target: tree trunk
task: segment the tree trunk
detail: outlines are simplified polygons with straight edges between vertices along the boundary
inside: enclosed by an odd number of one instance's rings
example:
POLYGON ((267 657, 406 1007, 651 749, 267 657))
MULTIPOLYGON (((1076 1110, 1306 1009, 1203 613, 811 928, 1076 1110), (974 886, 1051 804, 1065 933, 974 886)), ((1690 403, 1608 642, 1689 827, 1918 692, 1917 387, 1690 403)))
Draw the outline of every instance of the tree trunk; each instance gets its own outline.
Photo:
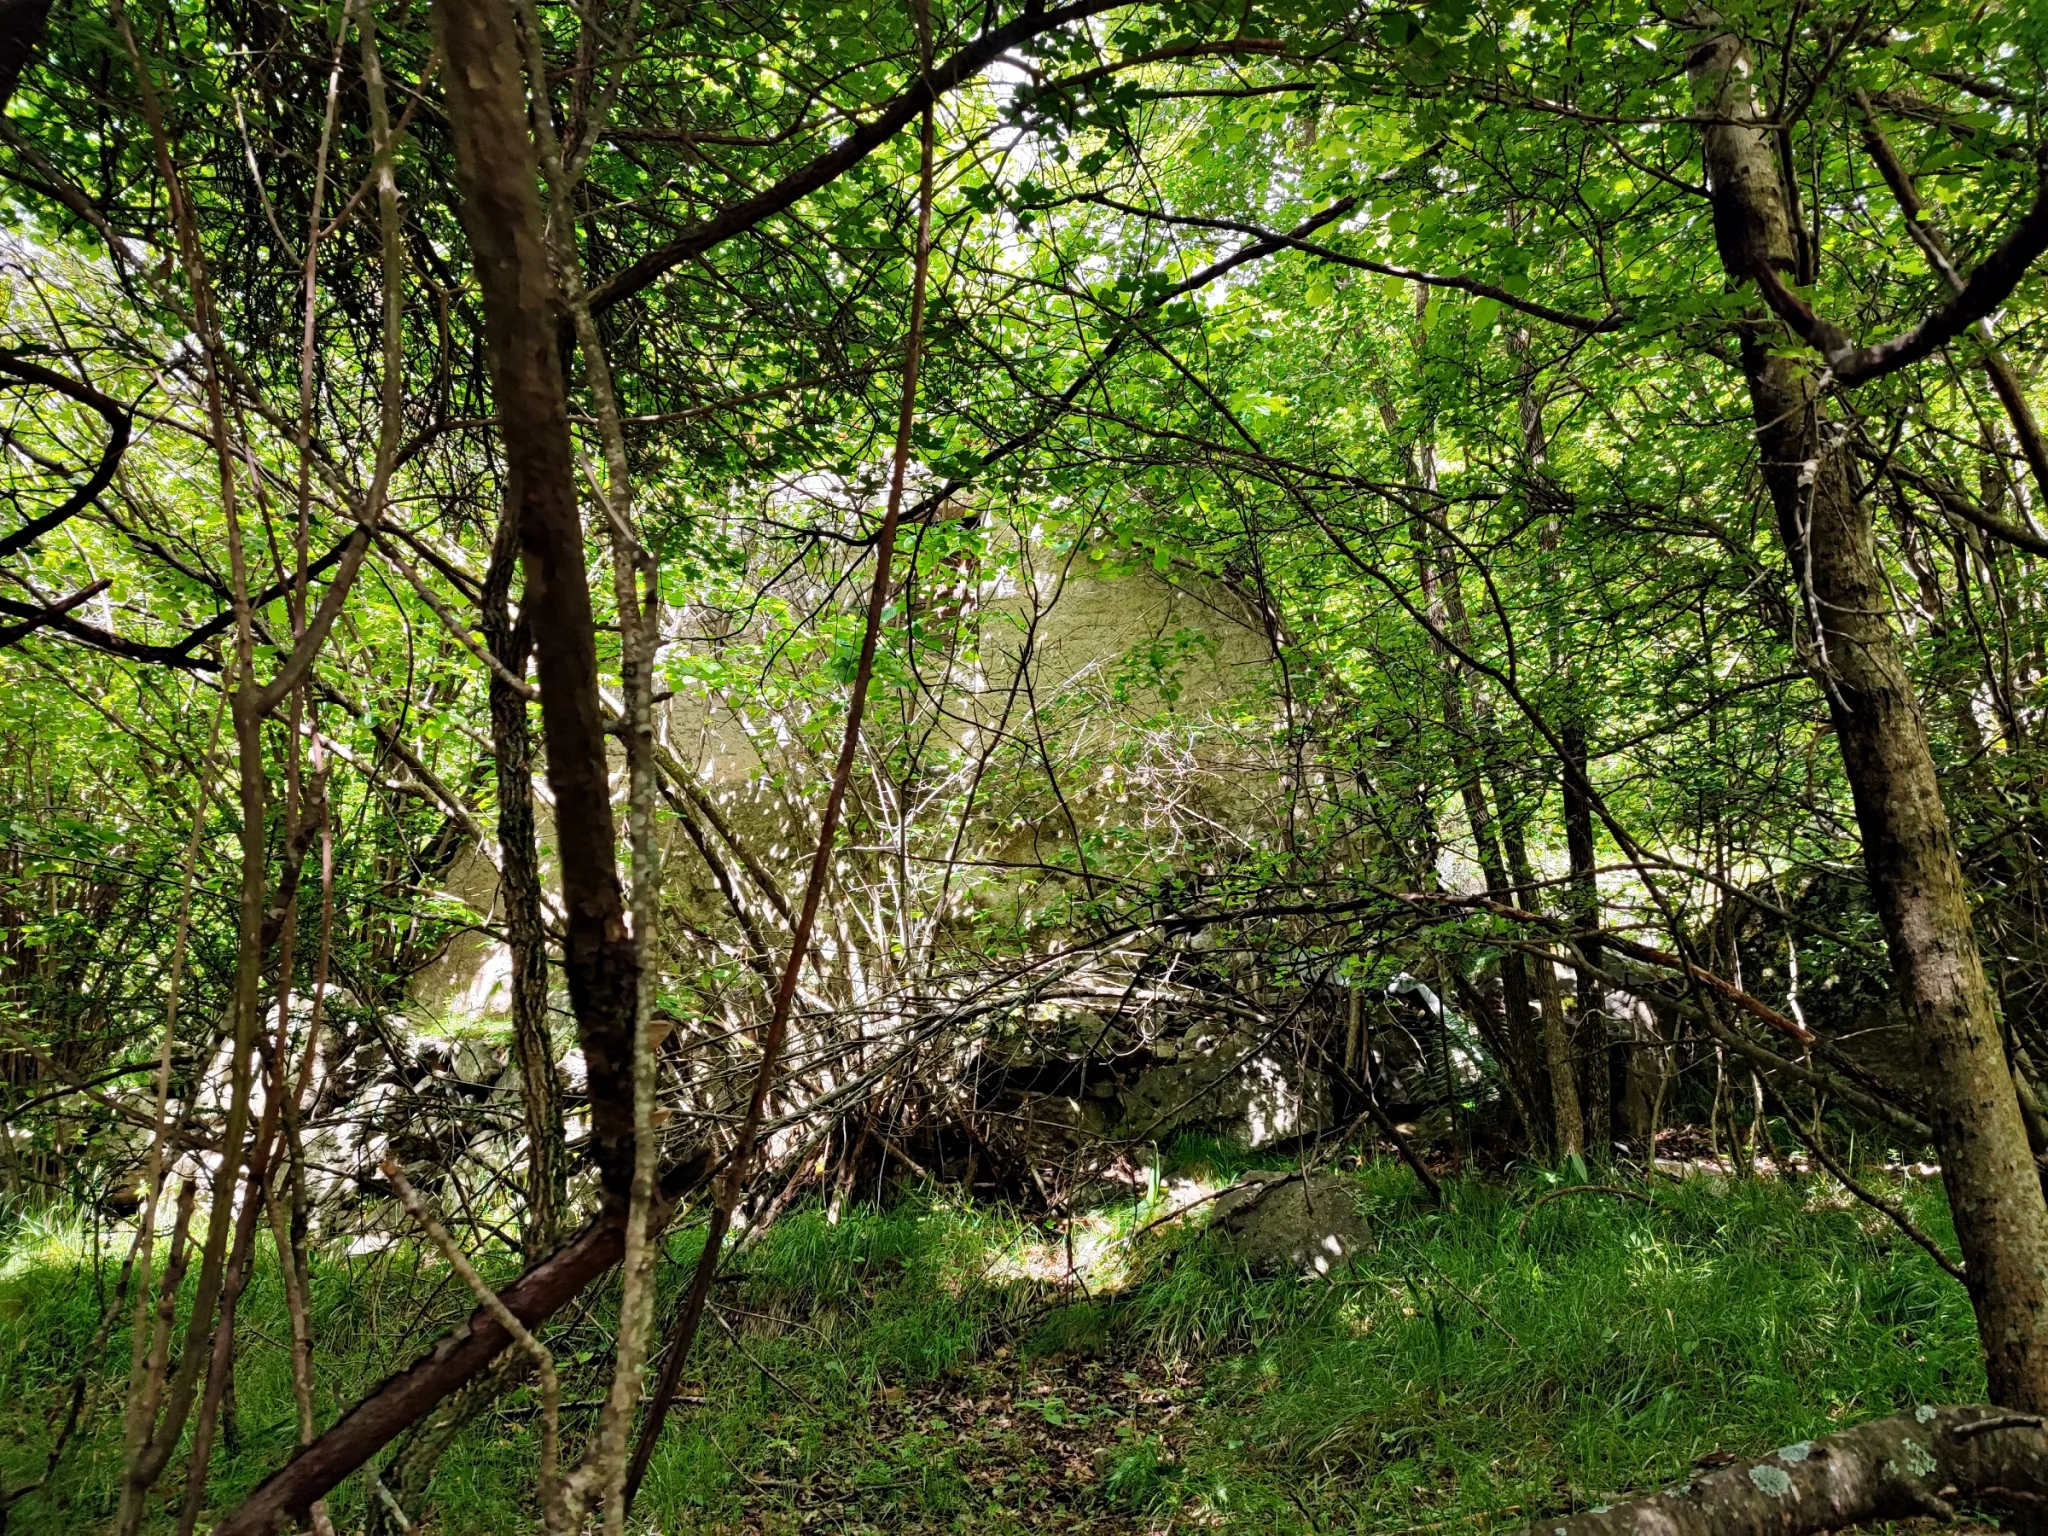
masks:
MULTIPOLYGON (((1883 923, 1900 1004, 1912 1024, 1928 1106, 1986 1358, 1989 1393, 2002 1405, 2048 1408, 2048 1218, 1972 925, 1962 873, 1912 684, 1886 615, 1890 604, 1867 514, 1851 491, 1840 449, 1823 432, 1819 383, 1802 363, 1773 353, 1777 324, 1759 317, 1743 326, 1742 350, 1763 465, 1790 563, 1802 583, 1810 632, 1808 663, 1825 691, 1855 805, 1871 897, 1883 923)), ((1792 269, 1794 249, 1775 157, 1756 119, 1749 58, 1739 39, 1725 34, 1702 38, 1688 62, 1701 110, 1715 119, 1702 134, 1717 242, 1725 270, 1738 283, 1769 267, 1792 269)))
MULTIPOLYGON (((1463 746, 1456 772, 1458 789, 1474 841, 1474 853, 1490 898, 1504 902, 1511 899, 1512 889, 1499 831, 1486 797, 1481 765, 1493 755, 1484 750, 1491 721, 1473 722, 1467 715, 1460 662, 1446 648, 1437 643, 1438 678, 1444 722, 1451 740, 1463 746)), ((1555 1100, 1555 1085, 1549 1081, 1547 1044, 1541 1037, 1542 1025, 1532 998, 1528 968, 1520 951, 1505 950, 1499 962, 1503 993, 1505 1038, 1512 1058, 1506 1065, 1524 1081, 1526 1099, 1531 1107, 1555 1100)), ((1418 519, 1418 568, 1426 600, 1445 628, 1470 652, 1470 624, 1457 587, 1457 572, 1433 530, 1418 519)), ((1554 1147, 1558 1140, 1554 1117, 1547 1129, 1554 1147)), ((1532 1140, 1542 1140, 1542 1132, 1532 1125, 1532 1140)))
MULTIPOLYGON (((1586 1154, 1587 1140, 1572 1033, 1565 1011, 1553 959, 1547 954, 1513 956, 1525 975, 1533 975, 1540 1017, 1543 1057, 1548 1072, 1553 1152, 1558 1160, 1586 1154)), ((1524 834, 1525 816, 1508 808, 1512 802, 1502 774, 1495 772, 1495 801, 1502 806, 1502 839, 1515 885, 1515 899, 1525 910, 1536 910, 1539 904, 1537 877, 1527 852, 1524 834)), ((1488 756, 1497 769, 1498 752, 1488 751, 1488 756)))
MULTIPOLYGON (((1582 933, 1598 929, 1602 917, 1596 875, 1596 845, 1590 799, 1581 786, 1590 782, 1587 740, 1577 679, 1568 673, 1567 716, 1560 728, 1560 741, 1569 763, 1561 777, 1563 813, 1570 873, 1566 894, 1567 910, 1574 927, 1582 933)), ((1578 974, 1576 993, 1576 1031, 1589 1144, 1604 1161, 1612 1136, 1616 1046, 1597 972, 1604 956, 1598 939, 1579 941, 1587 967, 1578 974)), ((1625 1081, 1626 1057, 1621 1064, 1625 1081)))
MULTIPOLYGON (((518 1072, 528 1146, 526 1204, 521 1238, 525 1259, 531 1264, 553 1248, 559 1236, 567 1197, 562 1092, 547 1021, 547 963, 531 779, 533 747, 525 700, 494 670, 487 679, 497 796, 500 883, 511 959, 512 1052, 518 1072)), ((531 641, 525 623, 512 621, 508 595, 519 543, 516 528, 508 516, 501 525, 482 591, 482 626, 490 653, 514 676, 524 676, 531 641)))
POLYGON ((593 1152, 608 1199, 625 1201, 633 1172, 631 1063, 639 968, 620 886, 589 586, 560 347, 566 310, 548 257, 514 19, 505 0, 443 0, 436 8, 462 201, 461 214, 483 300, 487 351, 506 470, 505 514, 517 527, 524 578, 523 618, 529 627, 539 676, 547 774, 554 795, 565 918, 564 969, 587 1068, 593 1152))
POLYGON ((1555 1136, 1554 1150, 1558 1160, 1584 1155, 1586 1148, 1585 1124, 1577 1088, 1571 1031, 1565 1015, 1553 959, 1545 952, 1534 959, 1543 1023, 1543 1034, 1552 1087, 1551 1105, 1555 1136))

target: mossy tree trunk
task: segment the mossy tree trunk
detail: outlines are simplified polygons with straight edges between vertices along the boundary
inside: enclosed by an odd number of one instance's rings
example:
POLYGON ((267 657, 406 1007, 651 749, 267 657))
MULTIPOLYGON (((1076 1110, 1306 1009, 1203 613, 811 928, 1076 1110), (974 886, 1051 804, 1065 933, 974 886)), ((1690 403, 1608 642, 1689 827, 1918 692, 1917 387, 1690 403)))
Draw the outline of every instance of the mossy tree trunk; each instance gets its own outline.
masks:
MULTIPOLYGON (((1853 493, 1813 370, 1785 354, 1781 328, 1761 312, 1742 327, 1741 350, 1763 470, 1788 558, 1800 583, 1809 628, 1806 659, 1826 698, 1853 797, 1871 898, 1884 926, 1898 1001, 1912 1026, 1929 1112, 1967 1271, 1993 1399, 2014 1408, 2048 1408, 2048 1218, 1972 921, 1959 860, 1917 699, 1888 616, 1891 605, 1868 514, 1853 493)), ((1688 64, 1702 114, 1705 162, 1720 256, 1731 279, 1740 284, 1768 270, 1796 272, 1795 245, 1775 155, 1757 117, 1748 53, 1738 37, 1718 32, 1699 37, 1688 64)))

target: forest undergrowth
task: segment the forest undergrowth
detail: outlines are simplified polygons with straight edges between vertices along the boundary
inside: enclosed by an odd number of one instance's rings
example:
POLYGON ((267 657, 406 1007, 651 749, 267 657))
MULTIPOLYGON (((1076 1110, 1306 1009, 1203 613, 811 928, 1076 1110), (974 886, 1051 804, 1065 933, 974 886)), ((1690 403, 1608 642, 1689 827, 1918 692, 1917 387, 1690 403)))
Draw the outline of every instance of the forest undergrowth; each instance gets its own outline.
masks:
MULTIPOLYGON (((1608 1176, 1640 1199, 1590 1192, 1542 1200, 1579 1181, 1544 1171, 1447 1180, 1445 1207, 1431 1208, 1400 1163, 1351 1159, 1346 1166, 1374 1242, 1330 1279, 1253 1279, 1177 1212, 1260 1161, 1205 1142, 1181 1142, 1132 1195, 1060 1223, 928 1192, 893 1204, 791 1213, 728 1264, 677 1415, 633 1516, 643 1532, 1450 1531, 1518 1526, 1908 1406, 1981 1397, 1982 1371, 1967 1295, 1894 1227, 1823 1177, 1608 1176)), ((9 1536, 96 1527, 120 1464, 118 1392, 129 1365, 124 1329, 90 1353, 126 1247, 123 1231, 21 1216, 0 1235, 0 1473, 12 1484, 35 1475, 80 1379, 88 1388, 81 1428, 50 1487, 10 1511, 9 1536)), ((324 1414, 351 1400, 454 1320, 466 1303, 439 1260, 410 1243, 317 1255, 312 1308, 324 1414)), ((530 1488, 538 1405, 524 1388, 505 1396, 441 1460, 425 1531, 460 1536, 538 1529, 530 1488)), ((265 1260, 246 1295, 232 1434, 209 1498, 229 1509, 294 1443, 287 1315, 276 1266, 265 1260)), ((570 1423, 592 1415, 608 1368, 611 1294, 550 1331, 570 1423)), ((1938 1181, 1895 1174, 1887 1188, 1939 1242, 1952 1240, 1938 1181)), ((700 1238, 686 1226, 672 1237, 664 1289, 685 1285, 700 1238)), ((334 1506, 340 1531, 366 1526, 359 1481, 334 1506)), ((150 1529, 172 1528, 181 1488, 166 1485, 152 1501, 150 1529)), ((488 1275, 517 1268, 503 1251, 476 1256, 488 1275)))

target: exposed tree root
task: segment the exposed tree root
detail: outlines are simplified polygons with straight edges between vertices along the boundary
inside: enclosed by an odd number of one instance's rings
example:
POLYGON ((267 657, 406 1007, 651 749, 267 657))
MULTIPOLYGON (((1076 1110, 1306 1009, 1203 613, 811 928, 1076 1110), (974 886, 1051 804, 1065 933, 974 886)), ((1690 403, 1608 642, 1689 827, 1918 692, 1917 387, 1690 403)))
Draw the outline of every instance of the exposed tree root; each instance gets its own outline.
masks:
POLYGON ((1786 1446, 1759 1461, 1731 1466, 1661 1494, 1608 1508, 1541 1522, 1530 1528, 1532 1536, 1729 1536, 1752 1532, 1783 1536, 1809 1536, 1875 1520, 1921 1516, 1952 1519, 1958 1503, 1984 1505, 2020 1513, 2029 1527, 2048 1506, 2048 1438, 2041 1417, 1974 1405, 1937 1409, 1929 1407, 1874 1420, 1816 1441, 1786 1446))

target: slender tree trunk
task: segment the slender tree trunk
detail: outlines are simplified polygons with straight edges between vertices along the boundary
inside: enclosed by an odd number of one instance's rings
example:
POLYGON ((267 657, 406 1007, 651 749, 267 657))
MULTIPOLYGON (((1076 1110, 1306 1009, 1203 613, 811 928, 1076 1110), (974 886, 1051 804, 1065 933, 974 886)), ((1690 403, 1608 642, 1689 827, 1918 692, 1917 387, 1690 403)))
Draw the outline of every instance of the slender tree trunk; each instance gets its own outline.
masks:
MULTIPOLYGON (((1507 822, 1507 802, 1501 799, 1502 823, 1498 828, 1488 808, 1482 771, 1496 764, 1494 725, 1486 698, 1475 689, 1468 718, 1462 664, 1439 642, 1432 642, 1437 654, 1444 721, 1453 743, 1463 744, 1458 771, 1458 786, 1489 897, 1501 902, 1510 899, 1509 864, 1503 860, 1504 839, 1512 841, 1518 830, 1507 822)), ((1554 1113, 1556 1090, 1549 1069, 1550 1052, 1543 1037, 1544 1020, 1532 996, 1530 973, 1522 953, 1508 949, 1500 958, 1506 1035, 1517 1062, 1509 1067, 1534 1089, 1549 1088, 1547 1095, 1532 1091, 1527 1096, 1531 1105, 1549 1099, 1554 1109, 1548 1131, 1553 1148, 1559 1146, 1561 1130, 1554 1113)), ((1425 514, 1414 518, 1420 586, 1434 620, 1468 656, 1474 645, 1452 542, 1425 514)), ((1404 453, 1411 473, 1424 491, 1435 493, 1439 478, 1431 437, 1426 432, 1404 453)), ((1425 285, 1415 285, 1416 343, 1419 351, 1427 350, 1428 336, 1423 324, 1429 293, 1425 285)), ((1381 411, 1390 431, 1396 423, 1390 407, 1381 411)), ((1540 1136, 1531 1125, 1532 1141, 1540 1136)))
MULTIPOLYGON (((1805 592, 1811 668, 1824 688, 1855 804, 1871 896, 1885 928, 1896 989, 1920 1055, 1921 1076, 1985 1353, 1990 1396, 2014 1409, 2048 1409, 2048 1217, 1972 924, 1962 873, 1915 694, 1887 615, 1890 604, 1867 513, 1851 491, 1841 453, 1824 432, 1819 384, 1806 365, 1775 352, 1779 327, 1759 317, 1743 327, 1742 350, 1765 476, 1790 562, 1805 592)), ((1688 62, 1701 110, 1715 119, 1703 132, 1717 243, 1728 275, 1740 283, 1768 266, 1792 270, 1794 248, 1775 158, 1756 117, 1749 58, 1737 37, 1703 36, 1688 62)))
MULTIPOLYGON (((1567 714, 1558 734, 1569 763, 1562 777, 1562 802, 1570 875, 1566 891, 1567 911, 1576 930, 1590 933, 1600 927, 1601 911, 1596 875, 1596 847, 1591 802, 1581 787, 1590 781, 1587 739, 1576 677, 1568 674, 1567 714)), ((1577 982, 1577 1033, 1589 1144, 1604 1161, 1611 1141, 1613 1116, 1614 1042, 1603 990, 1596 975, 1603 956, 1599 940, 1588 938, 1578 944, 1589 969, 1580 971, 1577 982)))
MULTIPOLYGON (((1561 1128, 1568 1120, 1577 1127, 1580 1145, 1567 1149, 1559 1136, 1559 1155, 1587 1149, 1604 1159, 1610 1138, 1607 1032, 1595 981, 1584 973, 1578 978, 1576 1030, 1566 1019, 1554 974, 1543 977, 1546 1045, 1554 1067, 1560 1059, 1570 1067, 1572 1081, 1554 1092, 1554 1109, 1561 1128)), ((1598 898, 1593 886, 1593 833, 1581 695, 1567 618, 1560 614, 1547 624, 1552 665, 1557 669, 1564 718, 1558 735, 1563 752, 1562 797, 1571 876, 1565 899, 1566 912, 1581 931, 1598 925, 1598 898)), ((1545 559, 1544 582, 1561 586, 1568 578, 1555 557, 1564 518, 1574 508, 1574 498, 1550 477, 1541 399, 1534 387, 1534 370, 1527 370, 1517 407, 1530 506, 1546 513, 1538 529, 1538 545, 1545 559)), ((1509 351, 1526 360, 1529 332, 1519 328, 1508 335, 1509 351)), ((1537 910, 1532 880, 1517 870, 1523 907, 1537 910)), ((1597 968, 1598 944, 1588 940, 1587 960, 1597 968)), ((1520 209, 1510 212, 1510 229, 1521 231, 1520 209)))
MULTIPOLYGON (((559 1242, 567 1207, 563 1092, 547 1018, 548 983, 541 881, 532 790, 533 744, 526 700, 493 669, 487 680, 498 813, 499 885, 511 962, 512 1056, 518 1075, 527 1146, 527 1173, 521 1235, 522 1253, 528 1265, 540 1262, 559 1242)), ((373 1536, 404 1529, 398 1522, 421 1508, 440 1458, 464 1429, 531 1369, 531 1360, 515 1349, 421 1420, 387 1470, 387 1489, 397 1511, 376 1499, 367 1514, 373 1536)), ((514 677, 524 676, 531 643, 526 625, 511 616, 510 590, 518 559, 518 529, 509 515, 501 523, 481 592, 481 625, 489 654, 514 677)))
MULTIPOLYGON (((1585 1119, 1579 1090, 1572 1030, 1566 1014, 1553 960, 1547 952, 1535 956, 1515 955, 1518 966, 1533 976, 1540 1017, 1543 1054, 1548 1073, 1553 1151, 1558 1159, 1584 1155, 1587 1144, 1585 1119)), ((1524 817, 1519 813, 1502 816, 1502 838, 1515 884, 1514 896, 1523 909, 1538 909, 1537 881, 1524 841, 1524 817)), ((1507 805, 1508 793, 1496 774, 1496 802, 1507 805)))
POLYGON ((228 1108, 221 1140, 224 1153, 214 1179, 198 1282, 177 1367, 165 1377, 166 1364, 157 1365, 129 1407, 124 1480, 114 1529, 122 1536, 132 1536, 144 1519, 146 1498, 176 1450, 198 1395, 201 1367, 212 1359, 217 1307, 222 1303, 229 1276, 229 1244, 234 1230, 235 1196, 250 1148, 248 1138, 263 951, 267 858, 268 785, 264 761, 261 717, 255 709, 256 690, 244 642, 241 674, 231 707, 238 749, 242 826, 240 831, 241 879, 237 961, 231 1004, 232 1049, 228 1108))
MULTIPOLYGON (((541 884, 532 792, 533 744, 525 700, 494 670, 487 679, 498 808, 499 871, 511 962, 512 1053, 518 1073, 528 1146, 526 1204, 521 1239, 526 1260, 533 1263, 553 1248, 559 1237, 566 1200, 566 1160, 562 1090, 547 1022, 548 985, 541 884)), ((531 641, 525 624, 511 619, 509 595, 518 547, 517 527, 509 516, 502 521, 482 591, 482 625, 489 652, 513 677, 524 676, 531 641)))
POLYGON ((633 1172, 632 1060, 639 968, 619 880, 590 591, 561 355, 566 311, 544 238, 537 166, 513 15, 505 0, 443 0, 436 8, 466 234, 483 299, 487 351, 506 470, 505 514, 516 525, 524 577, 524 605, 539 675, 548 782, 554 795, 565 919, 564 968, 587 1070, 594 1156, 608 1200, 626 1201, 633 1172))
MULTIPOLYGON (((1513 897, 1508 868, 1503 856, 1501 832, 1486 797, 1481 765, 1486 759, 1481 734, 1491 722, 1474 722, 1468 717, 1460 665, 1454 655, 1437 645, 1440 699, 1445 726, 1452 741, 1461 745, 1456 783, 1474 842, 1474 850, 1489 897, 1503 903, 1513 897)), ((1548 1057, 1523 955, 1509 949, 1500 958, 1506 1039, 1513 1058, 1508 1068, 1525 1082, 1527 1100, 1532 1106, 1545 1102, 1548 1057)), ((1418 520, 1418 564, 1426 599, 1448 630, 1470 649, 1470 624, 1456 586, 1456 572, 1439 547, 1435 531, 1418 520)), ((1544 1128, 1529 1126, 1533 1140, 1541 1140, 1546 1130, 1556 1144, 1555 1122, 1544 1128)))

